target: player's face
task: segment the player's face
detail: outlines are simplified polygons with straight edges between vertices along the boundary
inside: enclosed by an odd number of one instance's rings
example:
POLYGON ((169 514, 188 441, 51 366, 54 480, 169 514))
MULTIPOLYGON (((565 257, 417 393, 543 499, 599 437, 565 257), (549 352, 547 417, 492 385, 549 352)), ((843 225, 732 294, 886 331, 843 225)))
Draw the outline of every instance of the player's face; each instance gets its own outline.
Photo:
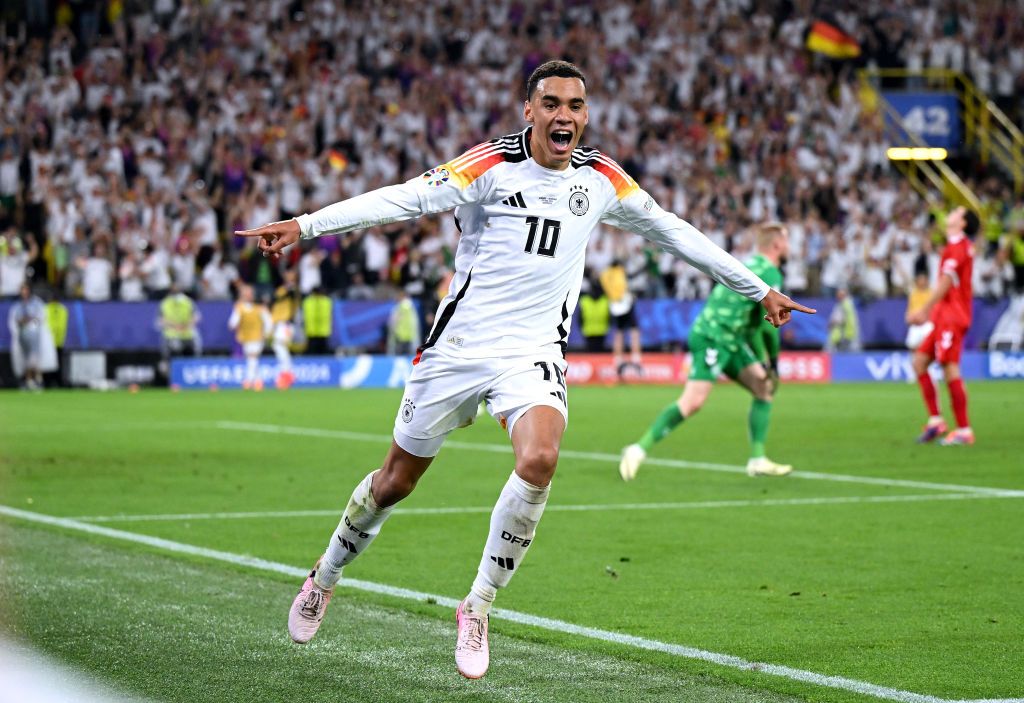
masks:
POLYGON ((539 82, 531 99, 525 103, 524 117, 533 127, 530 144, 534 159, 543 167, 560 170, 565 169, 570 163, 572 151, 578 144, 588 120, 588 109, 586 103, 586 92, 583 82, 577 78, 549 77, 539 82))
POLYGON ((946 230, 947 236, 963 232, 966 224, 965 214, 967 210, 963 207, 958 207, 948 214, 946 224, 946 230))

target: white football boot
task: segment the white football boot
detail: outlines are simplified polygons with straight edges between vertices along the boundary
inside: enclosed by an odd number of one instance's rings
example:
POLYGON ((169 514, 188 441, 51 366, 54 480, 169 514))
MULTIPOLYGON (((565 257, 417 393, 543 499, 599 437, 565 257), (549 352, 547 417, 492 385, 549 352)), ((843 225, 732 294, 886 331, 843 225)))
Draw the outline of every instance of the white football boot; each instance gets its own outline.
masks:
POLYGON ((761 457, 757 458, 751 458, 748 462, 746 469, 748 476, 754 477, 759 476, 784 476, 792 472, 793 468, 792 465, 780 464, 770 460, 766 457, 761 457))

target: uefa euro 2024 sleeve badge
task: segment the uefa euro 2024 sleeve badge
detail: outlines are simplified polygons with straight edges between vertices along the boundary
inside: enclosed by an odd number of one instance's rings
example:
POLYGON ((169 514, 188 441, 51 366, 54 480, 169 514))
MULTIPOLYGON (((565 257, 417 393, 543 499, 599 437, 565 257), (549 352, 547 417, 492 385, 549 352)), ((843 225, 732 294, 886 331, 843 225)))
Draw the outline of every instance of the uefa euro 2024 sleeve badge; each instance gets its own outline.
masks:
POLYGON ((570 191, 569 202, 569 208, 572 213, 578 216, 583 216, 589 210, 589 200, 586 194, 588 189, 580 185, 573 185, 570 191))
POLYGON ((449 180, 450 174, 446 168, 442 167, 436 167, 422 174, 422 177, 428 186, 433 187, 439 187, 449 180))

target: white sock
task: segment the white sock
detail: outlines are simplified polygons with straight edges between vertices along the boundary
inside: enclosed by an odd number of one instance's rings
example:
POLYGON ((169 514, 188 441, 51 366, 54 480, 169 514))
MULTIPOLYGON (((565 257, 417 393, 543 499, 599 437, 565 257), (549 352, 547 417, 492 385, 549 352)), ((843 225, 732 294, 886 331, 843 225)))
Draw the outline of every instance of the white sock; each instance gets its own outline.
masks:
POLYGON ((367 548, 379 532, 382 525, 390 514, 393 507, 381 508, 374 502, 371 492, 371 482, 375 471, 367 475, 355 489, 339 524, 332 537, 314 578, 317 585, 325 589, 333 588, 341 576, 343 568, 367 548))
POLYGON ((245 380, 249 382, 254 382, 258 377, 258 368, 259 358, 255 356, 246 356, 246 367, 245 380))
POLYGON ((525 481, 513 472, 502 490, 491 516, 490 529, 478 572, 466 601, 466 611, 487 614, 499 588, 506 586, 521 563, 534 537, 536 528, 543 513, 551 486, 540 488, 525 481))
POLYGON ((287 343, 283 342, 275 342, 273 345, 273 350, 281 371, 284 372, 290 372, 292 369, 292 364, 291 355, 287 343))

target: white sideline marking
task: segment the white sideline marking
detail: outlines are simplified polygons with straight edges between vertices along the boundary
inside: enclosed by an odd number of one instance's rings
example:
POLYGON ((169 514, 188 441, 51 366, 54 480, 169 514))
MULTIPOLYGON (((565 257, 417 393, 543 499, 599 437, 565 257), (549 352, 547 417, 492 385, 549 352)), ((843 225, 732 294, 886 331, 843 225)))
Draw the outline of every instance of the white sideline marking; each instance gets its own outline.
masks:
MULTIPOLYGON (((884 478, 804 471, 795 471, 787 478, 855 483, 990 495, 1002 497, 1024 497, 1024 490, 1007 489, 884 478)), ((217 421, 214 426, 222 429, 360 441, 391 443, 392 436, 347 431, 230 421, 217 421)), ((745 467, 725 464, 654 458, 647 458, 644 464, 672 468, 693 469, 732 473, 745 473, 745 467)), ((473 443, 454 440, 446 440, 443 447, 506 454, 512 454, 510 445, 473 443)), ((618 463, 621 457, 615 454, 569 450, 560 450, 560 457, 618 463)))
MULTIPOLYGON (((839 676, 829 676, 785 666, 750 661, 735 656, 573 624, 564 621, 496 608, 491 613, 494 617, 539 628, 707 662, 740 670, 764 673, 825 687, 845 690, 878 698, 906 703, 1024 703, 1024 698, 955 701, 887 687, 839 676)), ((0 504, 0 514, 23 520, 140 544, 173 553, 190 555, 299 578, 306 577, 308 570, 262 559, 202 547, 18 509, 0 504)), ((433 602, 454 609, 459 601, 452 598, 355 579, 343 579, 339 584, 349 588, 411 600, 433 602)))
MULTIPOLYGON (((544 512, 582 512, 628 510, 675 510, 775 506, 826 505, 944 501, 1021 497, 1009 491, 1005 494, 962 493, 907 495, 828 497, 780 499, 607 504, 548 505, 544 512)), ((213 512, 204 513, 126 514, 98 516, 77 516, 69 519, 92 523, 167 521, 320 517, 339 517, 342 507, 325 510, 266 511, 213 512)), ((491 514, 493 506, 396 508, 391 515, 427 516, 461 514, 491 514)))

